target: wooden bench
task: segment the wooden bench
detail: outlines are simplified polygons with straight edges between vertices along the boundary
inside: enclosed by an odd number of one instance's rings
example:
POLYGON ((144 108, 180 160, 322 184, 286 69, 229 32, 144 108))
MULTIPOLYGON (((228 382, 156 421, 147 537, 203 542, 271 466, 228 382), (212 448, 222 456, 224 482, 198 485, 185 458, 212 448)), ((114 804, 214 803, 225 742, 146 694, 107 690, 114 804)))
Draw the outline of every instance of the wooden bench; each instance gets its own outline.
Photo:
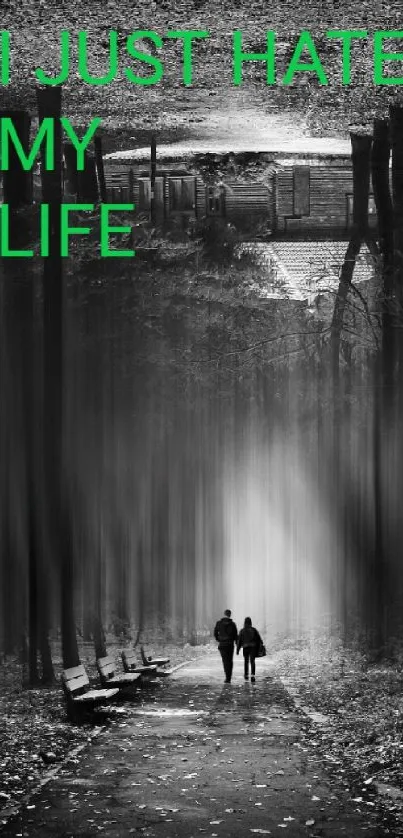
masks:
POLYGON ((170 662, 170 658, 157 658, 147 657, 145 654, 144 648, 142 645, 140 648, 141 656, 144 666, 148 666, 155 665, 158 667, 160 666, 164 666, 170 662))
POLYGON ((87 712, 93 710, 96 706, 110 702, 119 692, 119 688, 99 688, 91 689, 87 673, 83 665, 78 666, 62 671, 62 685, 66 697, 69 715, 74 715, 78 712, 87 712))
POLYGON ((116 662, 112 656, 108 655, 98 659, 96 662, 102 685, 121 688, 130 688, 135 685, 139 686, 139 682, 141 681, 141 674, 132 672, 116 673, 117 666, 116 662))
POLYGON ((131 649, 126 649, 121 652, 122 657, 123 667, 126 673, 138 673, 143 679, 155 678, 157 675, 157 665, 139 666, 135 654, 131 649))

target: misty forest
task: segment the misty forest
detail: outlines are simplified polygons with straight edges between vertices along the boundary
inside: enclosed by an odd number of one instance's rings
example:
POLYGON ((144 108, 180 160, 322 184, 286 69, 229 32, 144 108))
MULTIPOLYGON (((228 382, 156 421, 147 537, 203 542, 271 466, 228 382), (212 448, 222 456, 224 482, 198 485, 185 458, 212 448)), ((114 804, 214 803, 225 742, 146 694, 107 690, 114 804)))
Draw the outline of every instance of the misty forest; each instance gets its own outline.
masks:
MULTIPOLYGON (((403 490, 403 105, 397 92, 382 91, 371 106, 362 79, 332 102, 326 89, 321 107, 317 82, 276 92, 276 100, 264 105, 253 67, 248 90, 257 95, 252 106, 243 90, 209 105, 206 79, 196 109, 167 64, 162 91, 130 91, 151 106, 137 128, 116 91, 84 90, 80 78, 50 88, 22 78, 2 92, 0 120, 11 119, 26 154, 43 119, 54 118, 55 168, 47 170, 44 147, 28 171, 14 147, 1 177, 1 203, 8 206, 8 231, 2 223, 0 315, 0 836, 129 835, 168 836, 278 834, 281 826, 293 836, 403 835, 402 707, 403 591, 401 494, 403 490), (101 258, 99 239, 101 205, 135 203, 135 214, 112 211, 110 222, 127 230, 110 234, 110 250, 135 249, 135 257, 101 258), (105 118, 85 152, 82 171, 59 119, 68 115, 80 136, 98 112, 105 118), (89 205, 72 213, 70 225, 90 230, 70 238, 68 258, 61 256, 61 205, 89 205), (226 608, 236 624, 229 671, 219 627, 226 608), (49 247, 45 255, 38 235, 42 203, 48 204, 49 247), (247 615, 264 643, 247 654, 247 615), (178 103, 162 104, 171 84, 178 103)), ((57 18, 45 12, 33 23, 53 37, 57 18)), ((193 2, 189 18, 197 28, 210 5, 193 2)), ((323 43, 330 68, 338 63, 340 44, 323 43)), ((93 21, 79 27, 103 33, 98 2, 93 21)), ((364 78, 369 61, 358 44, 357 72, 364 78)), ((229 28, 246 28, 242 3, 229 28)), ((114 20, 121 47, 130 28, 119 20, 114 20)), ((57 43, 42 60, 54 67, 57 43)), ((290 43, 278 56, 289 64, 290 43)), ((252 2, 249 28, 257 25, 252 2)), ((183 13, 175 7, 172 29, 183 13)))

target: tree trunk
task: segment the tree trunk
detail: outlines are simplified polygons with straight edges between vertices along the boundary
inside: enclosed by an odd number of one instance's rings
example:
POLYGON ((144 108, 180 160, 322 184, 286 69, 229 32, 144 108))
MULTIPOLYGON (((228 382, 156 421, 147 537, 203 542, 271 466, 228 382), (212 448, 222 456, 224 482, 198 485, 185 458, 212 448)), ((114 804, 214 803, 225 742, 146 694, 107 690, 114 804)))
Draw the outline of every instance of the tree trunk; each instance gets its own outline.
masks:
POLYGON ((352 149, 353 187, 353 226, 361 235, 363 239, 366 236, 368 228, 368 211, 370 180, 370 160, 372 141, 372 136, 366 136, 350 134, 352 149))
POLYGON ((84 563, 83 578, 84 587, 83 588, 83 617, 82 621, 83 629, 83 642, 90 642, 92 639, 93 626, 92 615, 92 600, 91 595, 92 575, 86 558, 84 563))
POLYGON ((49 203, 50 223, 52 233, 50 255, 44 259, 43 285, 44 311, 44 462, 46 505, 48 513, 49 543, 60 568, 62 652, 64 668, 76 666, 79 662, 74 611, 74 562, 70 514, 65 482, 63 455, 63 344, 64 325, 62 259, 60 255, 60 206, 62 198, 62 149, 60 119, 61 113, 61 88, 37 89, 39 118, 52 117, 55 121, 55 170, 47 172, 42 165, 42 182, 43 200, 49 203))
POLYGON ((344 318, 348 295, 351 289, 355 265, 362 245, 362 238, 357 229, 352 234, 345 255, 340 275, 339 287, 337 292, 331 326, 332 368, 333 380, 336 386, 337 393, 338 391, 341 335, 343 330, 344 318))
POLYGON ((78 197, 81 202, 97 203, 99 199, 99 192, 96 167, 95 161, 95 157, 86 150, 84 154, 84 169, 77 172, 78 178, 78 197))
POLYGON ((12 438, 11 431, 12 422, 10 402, 11 389, 10 372, 11 368, 8 341, 9 311, 7 305, 10 282, 3 282, 0 287, 0 385, 1 389, 0 410, 0 507, 1 511, 0 528, 0 561, 1 617, 2 621, 1 632, 4 654, 11 654, 18 648, 19 640, 18 620, 20 616, 16 593, 16 579, 18 575, 17 560, 13 553, 11 525, 12 492, 10 471, 12 438))
MULTIPOLYGON (((10 510, 7 501, 7 495, 2 492, 2 504, 4 517, 1 532, 1 561, 2 569, 1 578, 2 600, 2 626, 3 650, 6 655, 12 654, 17 648, 19 640, 18 625, 18 612, 15 597, 16 584, 15 565, 16 560, 12 553, 10 525, 10 510)), ((2 460, 4 470, 4 460, 2 460)))
POLYGON ((55 682, 55 676, 54 672, 49 639, 49 626, 47 618, 48 614, 48 602, 44 601, 44 605, 45 621, 40 618, 39 629, 39 648, 41 660, 42 673, 41 680, 43 685, 49 685, 55 682))
MULTIPOLYGON (((342 476, 340 472, 340 446, 345 443, 341 435, 341 430, 345 425, 345 410, 340 373, 340 354, 347 302, 352 285, 355 264, 363 242, 368 237, 368 208, 369 198, 371 137, 351 134, 353 181, 353 226, 350 239, 342 266, 331 326, 332 407, 332 449, 333 453, 332 484, 336 499, 342 495, 342 476)), ((348 616, 347 605, 350 595, 348 588, 348 575, 346 562, 347 536, 347 524, 344 516, 342 521, 341 554, 337 561, 338 575, 336 582, 339 601, 339 616, 342 620, 344 637, 346 637, 348 616)))
POLYGON ((92 625, 92 630, 95 654, 96 659, 105 657, 107 653, 106 648, 106 639, 102 624, 102 616, 100 610, 100 603, 98 597, 93 614, 92 625))
POLYGON ((150 214, 151 222, 155 224, 156 218, 156 210, 155 191, 156 169, 157 165, 156 148, 156 139, 155 135, 152 135, 151 140, 151 149, 150 172, 150 214))
MULTIPOLYGON (((10 143, 9 150, 9 165, 8 170, 3 172, 3 185, 4 203, 8 204, 15 209, 31 204, 33 199, 33 176, 32 171, 24 171, 19 158, 12 143, 10 143)), ((2 110, 0 113, 0 119, 9 117, 11 119, 24 151, 28 152, 29 147, 30 129, 31 119, 29 113, 23 110, 2 110)))
POLYGON ((38 576, 37 543, 36 514, 34 507, 35 502, 34 487, 31 480, 28 486, 28 567, 29 573, 28 598, 29 618, 28 622, 29 630, 29 680, 30 686, 34 686, 39 682, 37 654, 38 648, 38 576))
POLYGON ((399 106, 390 106, 390 113, 391 142, 392 158, 392 184, 393 206, 393 229, 394 239, 395 261, 398 266, 401 273, 403 261, 403 107, 399 106))
POLYGON ((99 509, 98 514, 98 523, 97 542, 95 545, 95 552, 92 583, 93 592, 92 634, 93 638, 96 658, 98 658, 106 656, 106 640, 103 628, 102 614, 103 594, 104 585, 103 580, 104 571, 101 547, 102 541, 101 512, 99 509))
MULTIPOLYGON (((38 605, 39 589, 38 566, 39 545, 38 541, 37 472, 36 451, 38 415, 36 410, 35 387, 36 380, 34 326, 34 281, 33 274, 25 264, 19 264, 16 275, 8 277, 12 287, 12 305, 14 329, 12 338, 14 346, 13 359, 14 368, 18 371, 16 379, 20 381, 25 479, 26 544, 28 571, 28 628, 29 648, 28 652, 29 682, 32 687, 39 681, 37 656, 38 646, 38 605)), ((12 212, 10 224, 20 226, 12 212)))
POLYGON ((389 265, 392 259, 393 249, 393 208, 389 180, 390 145, 389 128, 388 120, 375 119, 371 161, 372 184, 377 214, 379 243, 380 251, 384 258, 385 265, 389 265))
POLYGON ((133 648, 136 648, 140 642, 144 630, 145 618, 145 594, 144 571, 144 563, 145 559, 144 550, 144 541, 141 534, 138 541, 136 558, 137 580, 137 631, 133 643, 133 648))
POLYGON ((331 326, 332 366, 333 376, 338 398, 340 345, 347 299, 352 282, 355 264, 363 242, 368 236, 368 208, 369 200, 371 137, 351 134, 353 181, 353 228, 341 271, 339 286, 331 326))
POLYGON ((67 197, 74 197, 76 200, 78 196, 78 183, 77 160, 77 155, 75 150, 73 144, 69 142, 65 142, 63 145, 64 161, 65 166, 64 167, 64 192, 67 197))
POLYGON ((101 202, 106 203, 107 201, 107 194, 105 177, 104 166, 102 151, 102 140, 100 136, 95 136, 94 138, 95 158, 97 175, 98 175, 99 190, 101 202))
MULTIPOLYGON (((20 444, 23 451, 25 503, 25 541, 28 584, 28 655, 29 685, 34 686, 39 682, 37 657, 38 647, 38 604, 39 591, 38 564, 39 555, 38 526, 37 440, 38 422, 37 400, 35 396, 35 389, 37 382, 34 300, 34 274, 29 263, 25 259, 17 257, 7 269, 7 289, 10 300, 8 338, 13 367, 15 387, 19 397, 21 416, 21 435, 20 444)), ((20 217, 14 206, 10 213, 10 240, 13 246, 18 241, 20 247, 25 248, 31 237, 30 222, 24 217, 20 217)))
MULTIPOLYGON (((396 418, 396 390, 397 336, 401 330, 401 310, 403 267, 403 108, 398 106, 390 106, 390 144, 392 153, 393 239, 393 253, 385 262, 382 277, 381 346, 376 359, 375 371, 374 418, 374 483, 376 573, 374 581, 376 593, 376 642, 378 654, 385 651, 389 633, 388 605, 390 584, 384 528, 385 500, 383 494, 382 471, 382 463, 389 460, 388 441, 394 430, 396 418)), ((383 177, 386 182, 386 171, 383 177)))

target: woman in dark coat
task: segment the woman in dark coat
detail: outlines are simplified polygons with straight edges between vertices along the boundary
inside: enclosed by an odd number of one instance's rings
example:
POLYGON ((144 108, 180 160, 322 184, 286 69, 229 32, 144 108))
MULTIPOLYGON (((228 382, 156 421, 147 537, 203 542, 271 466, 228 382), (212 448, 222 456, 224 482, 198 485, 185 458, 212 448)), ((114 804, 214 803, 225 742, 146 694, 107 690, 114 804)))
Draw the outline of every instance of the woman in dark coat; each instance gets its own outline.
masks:
POLYGON ((260 635, 256 628, 252 626, 252 622, 250 617, 245 617, 244 626, 240 631, 237 643, 237 654, 239 654, 240 648, 243 647, 244 663, 244 677, 247 681, 249 677, 249 661, 251 668, 251 682, 255 683, 255 659, 258 654, 259 649, 262 644, 262 640, 260 635))

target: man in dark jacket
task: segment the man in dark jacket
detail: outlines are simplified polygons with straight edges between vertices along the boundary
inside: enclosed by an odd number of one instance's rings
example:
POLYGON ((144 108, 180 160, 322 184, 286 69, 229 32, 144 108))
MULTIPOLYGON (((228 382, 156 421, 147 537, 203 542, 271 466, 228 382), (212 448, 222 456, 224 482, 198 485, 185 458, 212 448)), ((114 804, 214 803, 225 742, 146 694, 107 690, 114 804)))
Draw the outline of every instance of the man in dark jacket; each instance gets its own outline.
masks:
POLYGON ((224 613, 224 616, 216 624, 214 631, 214 636, 218 643, 218 647, 222 658, 224 670, 226 678, 226 683, 230 683, 231 679, 233 666, 234 646, 238 638, 238 634, 236 625, 231 618, 231 612, 228 608, 224 613))

